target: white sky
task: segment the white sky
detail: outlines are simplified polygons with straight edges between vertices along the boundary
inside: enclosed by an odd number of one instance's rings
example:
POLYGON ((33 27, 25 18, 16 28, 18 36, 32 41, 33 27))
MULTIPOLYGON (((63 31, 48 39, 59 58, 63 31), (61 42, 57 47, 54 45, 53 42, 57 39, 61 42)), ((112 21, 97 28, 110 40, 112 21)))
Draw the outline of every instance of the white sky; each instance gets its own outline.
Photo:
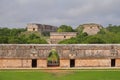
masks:
POLYGON ((81 24, 88 23, 97 23, 107 27, 108 24, 119 25, 120 23, 120 0, 0 0, 0 27, 10 27, 8 28, 15 27, 26 27, 26 24, 29 23, 37 23, 54 25, 55 26, 59 26, 63 24, 73 26, 74 28, 81 24))

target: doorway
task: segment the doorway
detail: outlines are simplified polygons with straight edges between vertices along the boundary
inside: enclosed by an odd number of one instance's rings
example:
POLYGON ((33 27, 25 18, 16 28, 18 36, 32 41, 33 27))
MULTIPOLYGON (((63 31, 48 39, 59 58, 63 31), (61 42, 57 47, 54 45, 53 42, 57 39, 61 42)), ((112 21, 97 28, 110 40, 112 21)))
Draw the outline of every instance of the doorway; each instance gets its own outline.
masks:
POLYGON ((37 59, 32 59, 32 68, 36 68, 37 66, 37 59))
POLYGON ((70 59, 70 67, 75 67, 75 59, 70 59))
POLYGON ((35 31, 35 28, 33 28, 33 31, 35 31))
POLYGON ((111 59, 111 67, 115 67, 116 61, 115 59, 111 59))

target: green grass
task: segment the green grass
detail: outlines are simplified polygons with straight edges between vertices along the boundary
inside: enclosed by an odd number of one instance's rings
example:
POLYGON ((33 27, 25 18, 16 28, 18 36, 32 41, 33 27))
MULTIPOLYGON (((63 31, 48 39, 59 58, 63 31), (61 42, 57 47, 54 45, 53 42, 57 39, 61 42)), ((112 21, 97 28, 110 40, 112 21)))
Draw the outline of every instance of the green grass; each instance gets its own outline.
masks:
POLYGON ((116 71, 112 70, 111 71, 105 70, 72 70, 68 71, 70 70, 65 71, 67 70, 63 71, 64 70, 55 72, 53 70, 53 72, 48 70, 48 73, 47 71, 39 70, 23 70, 25 71, 17 70, 4 70, 6 71, 1 70, 0 73, 0 80, 120 80, 120 71, 116 71))

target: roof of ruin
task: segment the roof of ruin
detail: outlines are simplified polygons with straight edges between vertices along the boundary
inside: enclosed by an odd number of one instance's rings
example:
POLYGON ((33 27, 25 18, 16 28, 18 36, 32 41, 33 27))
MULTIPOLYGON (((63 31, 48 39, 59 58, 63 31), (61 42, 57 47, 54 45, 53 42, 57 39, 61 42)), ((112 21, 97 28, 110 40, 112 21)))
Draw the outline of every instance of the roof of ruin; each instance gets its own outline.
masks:
POLYGON ((50 33, 51 36, 56 35, 54 36, 59 35, 77 35, 77 32, 50 32, 50 33))
POLYGON ((91 27, 91 25, 96 25, 97 27, 101 27, 102 29, 103 26, 99 24, 93 23, 86 23, 88 24, 83 24, 83 27, 91 27), (86 25, 88 26, 85 26, 86 25))
MULTIPOLYGON (((58 27, 56 26, 55 26, 44 24, 32 23, 28 23, 27 25, 38 25, 38 27, 48 26, 51 27, 58 27)), ((30 26, 28 26, 28 27, 29 27, 30 26)))

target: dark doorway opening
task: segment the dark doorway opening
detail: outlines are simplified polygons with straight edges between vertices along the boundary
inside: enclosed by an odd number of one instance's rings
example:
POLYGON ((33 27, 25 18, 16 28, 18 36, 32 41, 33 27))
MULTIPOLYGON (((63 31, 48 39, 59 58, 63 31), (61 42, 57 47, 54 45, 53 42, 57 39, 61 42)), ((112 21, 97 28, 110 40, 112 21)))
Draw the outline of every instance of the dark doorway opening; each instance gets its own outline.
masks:
POLYGON ((70 67, 75 67, 75 59, 70 59, 70 67))
POLYGON ((32 59, 32 66, 33 68, 37 67, 37 59, 32 59))
POLYGON ((63 37, 66 38, 66 36, 63 37))
POLYGON ((115 67, 115 59, 111 59, 111 67, 115 67))
POLYGON ((33 28, 33 31, 35 31, 35 28, 33 28))

